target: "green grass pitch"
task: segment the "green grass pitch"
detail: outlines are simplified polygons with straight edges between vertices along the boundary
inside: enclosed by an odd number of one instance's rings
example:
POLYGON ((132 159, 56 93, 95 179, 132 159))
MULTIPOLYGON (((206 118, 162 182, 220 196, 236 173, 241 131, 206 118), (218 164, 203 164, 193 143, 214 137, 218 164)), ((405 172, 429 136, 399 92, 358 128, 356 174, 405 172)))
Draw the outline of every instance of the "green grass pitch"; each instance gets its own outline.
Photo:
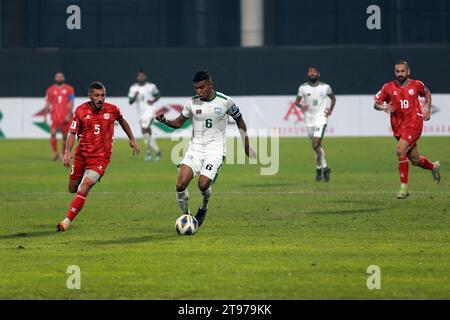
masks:
MULTIPOLYGON (((179 213, 174 191, 177 172, 169 157, 170 151, 175 142, 159 140, 163 153, 162 162, 145 163, 142 156, 133 158, 125 140, 116 140, 111 164, 101 182, 92 190, 82 211, 66 233, 56 233, 55 224, 64 217, 73 196, 67 192, 68 171, 61 164, 50 161, 51 154, 49 140, 0 140, 0 299, 445 299, 450 299, 450 218, 450 137, 431 138, 427 137, 419 141, 420 151, 432 160, 441 160, 442 184, 435 185, 429 171, 410 166, 410 198, 397 201, 395 194, 399 186, 394 138, 327 138, 324 143, 327 159, 332 170, 331 182, 314 182, 314 158, 308 140, 303 138, 285 138, 280 140, 280 170, 276 176, 260 176, 260 165, 224 165, 214 187, 207 218, 197 234, 190 237, 178 236, 174 230, 174 223, 179 213), (69 290, 66 285, 69 265, 78 265, 81 271, 81 290, 69 290), (368 290, 367 284, 369 265, 378 265, 381 271, 381 289, 368 290)), ((195 179, 189 188, 191 209, 195 210, 201 200, 195 179)))

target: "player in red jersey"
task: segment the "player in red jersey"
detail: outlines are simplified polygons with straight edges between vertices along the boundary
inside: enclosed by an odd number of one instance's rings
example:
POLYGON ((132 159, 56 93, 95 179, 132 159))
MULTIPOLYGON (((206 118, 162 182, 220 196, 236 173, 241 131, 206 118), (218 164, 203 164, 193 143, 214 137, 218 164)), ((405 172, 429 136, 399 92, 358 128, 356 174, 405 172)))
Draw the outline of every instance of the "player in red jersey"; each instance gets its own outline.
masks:
POLYGON ((63 72, 57 72, 55 75, 55 83, 46 90, 46 101, 44 115, 44 121, 47 122, 47 117, 48 113, 51 113, 51 138, 50 138, 52 149, 54 154, 53 159, 55 161, 60 159, 57 146, 57 141, 56 136, 57 132, 61 132, 62 136, 62 153, 64 153, 69 123, 72 117, 72 112, 74 101, 74 88, 71 86, 65 83, 65 78, 63 72))
POLYGON ((410 79, 410 69, 408 63, 404 61, 401 61, 395 65, 395 75, 396 79, 385 84, 375 97, 374 109, 384 111, 390 115, 391 125, 394 136, 398 142, 396 149, 401 186, 396 198, 403 199, 409 196, 407 184, 408 182, 408 171, 409 169, 408 158, 414 166, 418 166, 424 169, 432 171, 432 175, 435 182, 439 183, 440 179, 440 175, 439 171, 440 165, 439 161, 431 162, 425 157, 420 155, 417 148, 417 142, 421 136, 423 125, 423 121, 429 121, 431 112, 431 95, 429 90, 421 81, 410 79), (426 100, 426 106, 423 111, 419 102, 419 97, 424 97, 426 100))
POLYGON ((70 174, 68 189, 70 193, 77 193, 69 208, 65 219, 57 224, 57 231, 66 231, 70 223, 80 211, 84 204, 89 191, 103 175, 109 163, 112 151, 113 138, 114 134, 114 121, 118 122, 130 140, 129 145, 133 150, 133 154, 137 155, 140 151, 139 147, 136 143, 132 132, 127 121, 123 118, 122 114, 117 106, 105 102, 106 89, 100 82, 95 82, 90 85, 89 94, 90 101, 84 103, 76 108, 69 131, 68 139, 63 161, 65 167, 70 167, 72 155, 71 152, 77 135, 79 140, 70 174))

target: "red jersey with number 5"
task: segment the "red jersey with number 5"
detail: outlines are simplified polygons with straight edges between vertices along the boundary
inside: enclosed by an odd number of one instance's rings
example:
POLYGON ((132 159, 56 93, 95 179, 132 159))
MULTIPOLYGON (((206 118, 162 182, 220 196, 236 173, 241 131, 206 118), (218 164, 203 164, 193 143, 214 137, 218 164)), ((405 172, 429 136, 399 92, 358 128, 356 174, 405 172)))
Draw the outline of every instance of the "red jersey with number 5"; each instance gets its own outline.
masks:
POLYGON ((76 151, 79 155, 90 157, 101 157, 110 158, 112 151, 112 147, 114 136, 114 122, 124 119, 120 110, 117 106, 105 102, 103 106, 102 110, 92 110, 87 102, 76 108, 72 122, 69 131, 78 135, 78 145, 76 151))
POLYGON ((392 129, 394 136, 399 136, 404 132, 406 128, 410 127, 418 129, 422 129, 423 123, 423 118, 422 109, 419 101, 419 97, 427 97, 431 94, 422 82, 418 80, 409 79, 408 85, 404 87, 401 87, 396 80, 386 83, 374 98, 376 103, 383 104, 384 102, 389 103, 394 107, 394 111, 390 115, 392 129))
POLYGON ((65 122, 70 110, 69 109, 69 102, 74 99, 74 91, 73 87, 65 83, 60 86, 56 84, 49 87, 46 92, 46 99, 51 105, 51 116, 52 122, 59 122, 57 123, 65 122))

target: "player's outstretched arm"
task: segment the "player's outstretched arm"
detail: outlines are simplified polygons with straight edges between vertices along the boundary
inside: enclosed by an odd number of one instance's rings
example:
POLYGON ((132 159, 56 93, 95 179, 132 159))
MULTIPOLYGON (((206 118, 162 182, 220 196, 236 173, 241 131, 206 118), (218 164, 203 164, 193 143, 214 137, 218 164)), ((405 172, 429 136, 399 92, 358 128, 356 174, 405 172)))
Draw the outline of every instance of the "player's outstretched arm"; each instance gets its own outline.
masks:
POLYGON ((156 115, 155 119, 160 122, 172 128, 177 129, 181 128, 188 118, 185 118, 185 117, 181 115, 175 119, 173 120, 167 120, 164 115, 163 113, 160 113, 156 115))
POLYGON ((127 121, 123 118, 118 121, 123 130, 127 135, 130 141, 129 142, 130 147, 133 149, 133 155, 137 155, 140 153, 140 149, 139 145, 135 142, 135 139, 130 127, 127 121))
POLYGON ((235 120, 243 141, 245 152, 248 157, 252 159, 256 159, 256 153, 252 147, 250 146, 248 137, 246 124, 242 116, 235 120))
POLYGON ((64 166, 68 168, 71 164, 71 160, 72 154, 71 154, 73 146, 75 142, 75 134, 71 132, 69 132, 66 143, 66 148, 64 153, 63 162, 64 166))

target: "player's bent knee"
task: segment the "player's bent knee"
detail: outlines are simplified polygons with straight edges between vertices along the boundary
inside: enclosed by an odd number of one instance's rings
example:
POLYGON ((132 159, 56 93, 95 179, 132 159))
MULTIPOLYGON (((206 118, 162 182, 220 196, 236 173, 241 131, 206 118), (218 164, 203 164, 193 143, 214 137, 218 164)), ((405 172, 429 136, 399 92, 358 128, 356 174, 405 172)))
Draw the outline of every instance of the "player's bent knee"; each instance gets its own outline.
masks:
POLYGON ((84 177, 86 177, 91 181, 86 181, 87 184, 91 184, 92 185, 96 183, 100 178, 100 174, 93 170, 89 169, 87 169, 84 174, 84 177))
POLYGON ((204 192, 205 191, 209 188, 211 184, 211 180, 207 179, 203 180, 199 180, 198 182, 198 186, 200 190, 200 191, 204 192))
POLYGON ((181 182, 177 182, 176 187, 177 192, 181 192, 185 190, 186 190, 187 186, 187 183, 181 182))

